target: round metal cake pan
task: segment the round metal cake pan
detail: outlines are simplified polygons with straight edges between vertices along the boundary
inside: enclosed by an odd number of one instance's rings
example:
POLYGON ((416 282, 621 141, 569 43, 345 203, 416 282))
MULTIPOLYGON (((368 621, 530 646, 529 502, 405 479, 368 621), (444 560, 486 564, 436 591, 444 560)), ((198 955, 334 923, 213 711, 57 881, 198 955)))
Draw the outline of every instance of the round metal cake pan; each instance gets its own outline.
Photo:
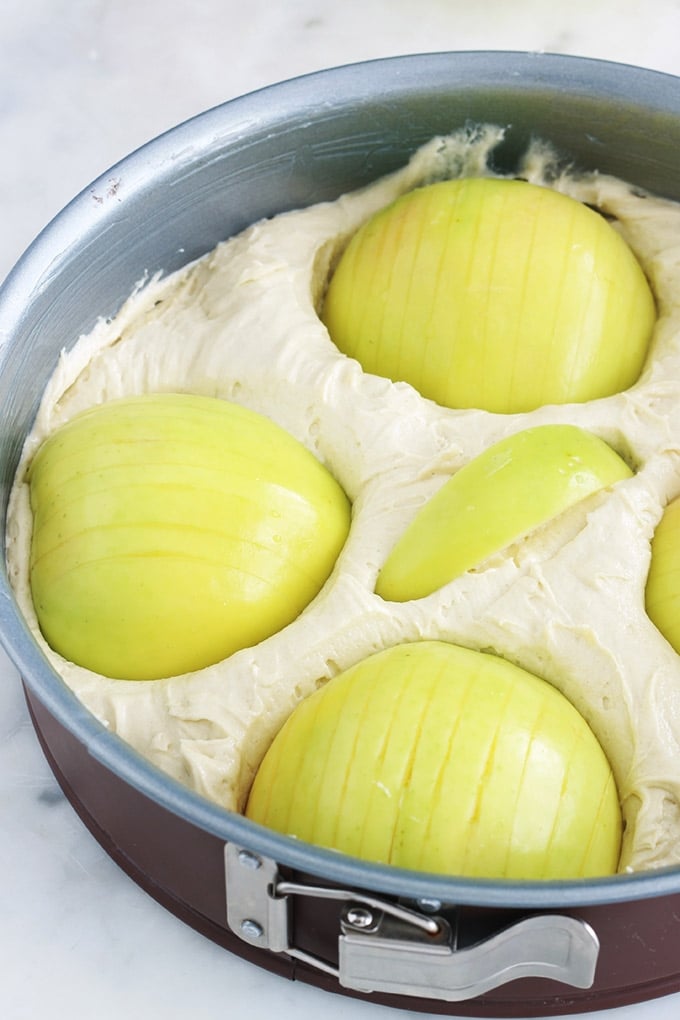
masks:
MULTIPOLYGON (((680 870, 672 869, 598 880, 532 883, 462 880, 373 865, 288 839, 222 810, 160 773, 94 719, 50 667, 23 621, 4 571, 0 579, 0 639, 21 673, 34 726, 49 763, 75 809, 104 848, 150 894, 203 934, 261 967, 344 994, 417 1011, 460 1016, 546 1016, 596 1010, 647 999, 680 989, 680 870)), ((508 127, 498 158, 510 168, 533 135, 548 139, 579 167, 611 173, 669 198, 680 200, 680 78, 628 66, 558 55, 491 52, 411 55, 337 68, 279 84, 217 107, 168 132, 129 156, 81 193, 38 237, 0 288, 0 531, 4 534, 7 502, 21 448, 59 354, 103 317, 113 315, 143 276, 171 272, 260 217, 338 196, 403 165, 418 145, 469 122, 491 122, 508 127)))

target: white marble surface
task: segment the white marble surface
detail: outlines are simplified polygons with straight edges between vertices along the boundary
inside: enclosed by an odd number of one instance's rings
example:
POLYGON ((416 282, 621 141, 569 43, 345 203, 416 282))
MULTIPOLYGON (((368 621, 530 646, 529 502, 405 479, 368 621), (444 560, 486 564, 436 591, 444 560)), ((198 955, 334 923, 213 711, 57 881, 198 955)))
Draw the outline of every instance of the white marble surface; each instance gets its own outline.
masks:
MULTIPOLYGON (((676 0, 513 0, 347 0, 339 5, 307 0, 3 0, 0 23, 0 280, 36 233, 75 193, 133 148, 189 116, 259 86, 319 68, 363 59, 417 51, 487 49, 542 50, 604 58, 680 74, 680 2, 676 0)), ((29 722, 15 669, 0 651, 0 1014, 4 1020, 154 1018, 232 1016, 252 1020, 281 1017, 370 1020, 417 1016, 332 996, 274 977, 224 953, 168 914, 121 873, 84 829, 61 794, 39 750, 29 722)), ((606 1013, 611 1020, 672 1020, 680 1010, 680 994, 606 1013)))

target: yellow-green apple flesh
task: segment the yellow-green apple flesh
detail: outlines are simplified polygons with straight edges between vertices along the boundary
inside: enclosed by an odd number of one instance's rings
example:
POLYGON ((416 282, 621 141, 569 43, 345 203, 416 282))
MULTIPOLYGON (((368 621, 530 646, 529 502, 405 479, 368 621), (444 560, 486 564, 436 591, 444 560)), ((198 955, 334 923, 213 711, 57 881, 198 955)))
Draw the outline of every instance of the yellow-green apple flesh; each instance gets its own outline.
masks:
POLYGON ((609 445, 591 433, 573 425, 543 425, 519 432, 498 442, 459 469, 422 508, 392 549, 378 576, 376 592, 388 601, 403 601, 424 597, 590 495, 633 474, 627 464, 609 445))
POLYGON ((478 178, 439 182, 411 191, 375 215, 352 236, 332 275, 321 316, 339 350, 358 360, 366 372, 411 384, 424 396, 451 408, 479 408, 501 413, 525 412, 546 404, 590 401, 622 391, 636 381, 644 363, 656 314, 654 299, 644 273, 629 246, 603 216, 577 200, 549 188, 517 180, 478 178))
POLYGON ((331 572, 349 531, 350 505, 338 483, 308 449, 266 417, 224 400, 183 394, 154 394, 106 403, 76 416, 46 439, 30 466, 29 478, 33 525, 30 565, 32 595, 40 627, 49 645, 67 659, 109 677, 145 681, 198 670, 265 638, 291 623, 317 594, 331 572))
POLYGON ((245 811, 249 818, 282 833, 367 860, 434 873, 481 877, 525 879, 567 879, 610 874, 617 870, 622 824, 617 792, 607 757, 586 722, 566 698, 548 683, 498 657, 441 642, 428 641, 397 646, 367 658, 336 677, 298 705, 274 739, 256 775, 245 811))
POLYGON ((680 498, 677 498, 667 505, 652 539, 650 568, 647 579, 645 596, 647 613, 652 621, 678 654, 680 654, 680 498))

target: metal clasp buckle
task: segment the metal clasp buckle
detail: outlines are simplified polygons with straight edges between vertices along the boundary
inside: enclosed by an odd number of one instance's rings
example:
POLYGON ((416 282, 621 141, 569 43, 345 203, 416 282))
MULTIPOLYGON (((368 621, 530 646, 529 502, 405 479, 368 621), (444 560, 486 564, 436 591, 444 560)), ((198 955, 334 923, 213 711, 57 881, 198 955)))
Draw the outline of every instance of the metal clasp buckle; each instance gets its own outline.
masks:
POLYGON ((519 977, 547 977, 582 989, 592 986, 599 950, 599 940, 590 926, 580 919, 554 914, 535 914, 516 922, 473 945, 459 949, 450 923, 440 914, 425 913, 363 891, 292 882, 281 877, 277 862, 230 843, 225 848, 228 924, 234 933, 251 945, 286 954, 336 977, 340 985, 355 991, 389 993, 449 1001, 465 1001, 519 977), (291 945, 291 911, 295 896, 342 900, 338 936, 338 966, 291 945))

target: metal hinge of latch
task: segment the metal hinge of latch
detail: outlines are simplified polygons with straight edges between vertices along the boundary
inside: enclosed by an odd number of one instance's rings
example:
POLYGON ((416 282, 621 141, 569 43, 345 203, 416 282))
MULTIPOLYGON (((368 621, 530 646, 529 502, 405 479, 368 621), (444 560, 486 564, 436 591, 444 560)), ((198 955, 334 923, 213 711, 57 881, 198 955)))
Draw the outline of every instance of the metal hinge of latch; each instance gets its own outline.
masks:
POLYGON ((465 1001, 522 976, 550 978, 575 987, 588 988, 593 982, 599 950, 597 935, 587 923, 575 917, 537 913, 514 923, 476 944, 458 950, 449 922, 439 914, 425 913, 366 892, 285 881, 275 861, 232 844, 225 844, 228 925, 234 933, 249 944, 278 953, 284 953, 336 977, 340 985, 358 992, 384 992, 448 1001, 465 1001), (338 966, 291 945, 291 903, 298 896, 342 900, 338 937, 338 966))

